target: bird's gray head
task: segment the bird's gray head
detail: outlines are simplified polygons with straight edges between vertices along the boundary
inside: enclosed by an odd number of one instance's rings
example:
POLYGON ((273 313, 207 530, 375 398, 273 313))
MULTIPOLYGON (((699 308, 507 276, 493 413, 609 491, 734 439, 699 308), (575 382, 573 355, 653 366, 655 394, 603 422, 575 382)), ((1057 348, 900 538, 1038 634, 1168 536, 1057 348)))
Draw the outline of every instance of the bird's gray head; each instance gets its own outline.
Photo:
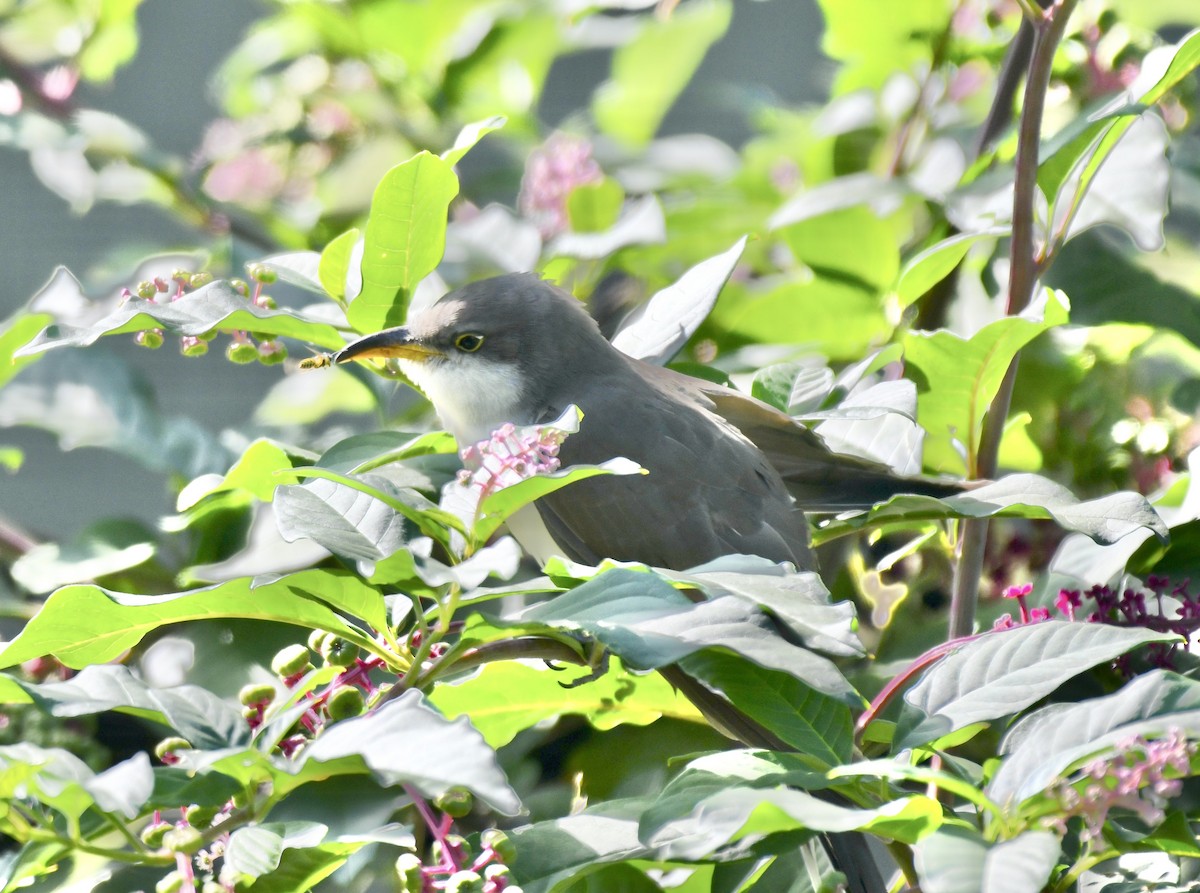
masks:
POLYGON ((463 444, 484 439, 503 423, 532 424, 549 408, 576 402, 571 390, 610 370, 617 356, 578 300, 532 274, 512 274, 479 281, 450 293, 400 327, 369 335, 348 345, 333 357, 338 363, 371 358, 395 358, 402 372, 429 397, 447 429, 463 444))

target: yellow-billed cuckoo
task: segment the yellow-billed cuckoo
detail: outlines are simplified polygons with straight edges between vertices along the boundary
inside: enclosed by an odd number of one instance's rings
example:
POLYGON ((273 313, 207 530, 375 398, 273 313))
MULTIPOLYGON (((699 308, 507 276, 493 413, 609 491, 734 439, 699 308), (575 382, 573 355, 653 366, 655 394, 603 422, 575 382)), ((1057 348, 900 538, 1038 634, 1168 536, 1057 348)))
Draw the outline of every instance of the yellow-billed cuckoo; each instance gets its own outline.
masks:
MULTIPOLYGON (((423 391, 461 447, 485 439, 505 422, 526 425, 555 420, 572 403, 584 412, 580 430, 566 439, 559 454, 563 465, 596 464, 621 456, 640 464, 649 474, 585 479, 537 501, 537 510, 556 548, 569 558, 594 565, 605 557, 682 570, 726 554, 746 553, 814 568, 803 511, 832 511, 867 507, 898 492, 952 493, 955 485, 896 476, 886 466, 829 451, 818 436, 777 409, 737 391, 628 357, 610 344, 577 299, 532 274, 510 274, 476 282, 447 295, 410 319, 407 325, 363 337, 334 355, 334 362, 393 357, 406 377, 423 391)), ((528 547, 533 536, 514 524, 518 540, 528 547)))

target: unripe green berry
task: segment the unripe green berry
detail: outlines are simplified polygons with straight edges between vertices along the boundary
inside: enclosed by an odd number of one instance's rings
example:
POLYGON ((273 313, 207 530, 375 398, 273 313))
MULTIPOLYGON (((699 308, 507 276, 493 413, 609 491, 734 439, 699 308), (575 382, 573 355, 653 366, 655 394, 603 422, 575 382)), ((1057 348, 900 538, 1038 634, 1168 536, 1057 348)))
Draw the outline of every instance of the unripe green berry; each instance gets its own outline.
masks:
POLYGON ((135 336, 134 340, 137 345, 149 349, 157 349, 161 347, 164 342, 164 337, 162 331, 157 329, 139 331, 135 336))
POLYGON ((189 283, 192 288, 199 288, 211 283, 214 278, 211 272, 206 271, 202 271, 190 275, 189 283))
POLYGON ((184 879, 181 873, 177 871, 171 871, 160 879, 155 887, 156 893, 177 893, 183 888, 184 879))
POLYGON ((461 818, 469 815, 473 807, 473 795, 464 788, 453 788, 437 796, 433 802, 436 808, 454 818, 461 818))
POLYGON ((287 359, 288 355, 286 346, 277 341, 265 342, 259 346, 258 355, 258 361, 265 366, 271 366, 281 364, 287 359))
POLYGON ((326 709, 331 720, 336 722, 358 716, 362 713, 365 703, 361 690, 352 686, 343 686, 335 690, 326 703, 326 709))
POLYGON ((257 361, 259 355, 257 347, 253 344, 246 342, 233 342, 226 348, 226 358, 231 362, 238 364, 247 364, 257 361))
POLYGON ((331 635, 322 644, 319 650, 326 663, 334 666, 347 667, 353 665, 360 652, 359 646, 345 639, 331 635))
POLYGON ((134 291, 138 297, 149 300, 153 298, 157 293, 157 289, 153 281, 145 280, 138 283, 134 291))
POLYGON ((163 847, 172 852, 189 854, 198 851, 203 845, 203 837, 198 829, 191 827, 181 827, 175 826, 164 835, 163 847))
POLYGON ((419 857, 412 853, 404 853, 396 859, 395 868, 400 884, 400 888, 403 893, 422 893, 423 887, 423 880, 422 863, 419 857))
POLYGON ((164 835, 173 827, 168 823, 161 822, 148 825, 142 830, 139 836, 142 841, 150 848, 157 849, 162 846, 164 835))
POLYGON ((193 337, 181 340, 181 352, 183 356, 191 358, 203 356, 208 353, 208 343, 201 339, 193 337))
POLYGON ((271 670, 277 675, 285 679, 305 671, 310 665, 310 651, 303 645, 295 644, 281 649, 275 656, 271 663, 271 670))
POLYGON ((231 279, 229 282, 230 285, 236 292, 244 297, 248 297, 250 293, 249 287, 246 281, 241 279, 231 279))
POLYGON ((314 629, 309 635, 307 642, 307 647, 314 652, 322 653, 323 645, 326 640, 334 635, 326 630, 318 629, 314 629))
POLYGON ((516 847, 512 840, 504 831, 494 828, 489 828, 482 832, 480 839, 481 845, 492 850, 500 860, 506 863, 510 863, 516 859, 516 847))
POLYGON ((444 890, 448 893, 484 893, 484 882, 482 876, 472 870, 463 870, 454 873, 447 881, 444 890))
POLYGON ((264 264, 252 264, 247 266, 247 274, 253 279, 264 284, 271 284, 278 280, 277 274, 275 271, 264 264))
POLYGON ((220 810, 216 807, 193 804, 186 808, 184 812, 184 818, 186 822, 194 828, 203 830, 211 826, 213 820, 220 810))
POLYGON ((268 703, 274 699, 276 692, 275 687, 267 683, 252 683, 244 686, 239 690, 238 699, 245 706, 256 706, 268 703))
POLYGON ((192 749, 192 745, 184 738, 177 736, 173 736, 164 739, 157 744, 154 752, 157 759, 162 760, 169 755, 179 750, 192 749))

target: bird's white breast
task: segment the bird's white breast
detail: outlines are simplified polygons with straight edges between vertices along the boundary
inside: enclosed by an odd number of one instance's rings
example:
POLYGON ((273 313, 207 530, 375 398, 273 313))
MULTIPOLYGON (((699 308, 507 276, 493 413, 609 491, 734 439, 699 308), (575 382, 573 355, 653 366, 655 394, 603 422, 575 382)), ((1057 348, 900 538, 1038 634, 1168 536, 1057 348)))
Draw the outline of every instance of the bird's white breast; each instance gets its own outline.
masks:
POLYGON ((528 411, 521 406, 523 389, 519 371, 515 364, 502 363, 474 357, 464 360, 451 356, 442 361, 421 362, 409 360, 398 360, 401 371, 424 392, 433 405, 446 429, 455 436, 461 448, 489 438, 492 432, 508 421, 522 426, 534 420, 526 417, 528 411))

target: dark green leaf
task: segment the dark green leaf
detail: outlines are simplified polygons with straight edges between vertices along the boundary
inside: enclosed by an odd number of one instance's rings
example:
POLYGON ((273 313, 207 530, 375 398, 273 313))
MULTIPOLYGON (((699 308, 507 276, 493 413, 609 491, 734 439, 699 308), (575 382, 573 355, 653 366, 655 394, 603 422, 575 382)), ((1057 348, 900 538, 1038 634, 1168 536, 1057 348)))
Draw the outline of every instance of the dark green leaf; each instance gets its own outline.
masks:
POLYGON ((852 716, 848 705, 815 691, 792 675, 760 667, 739 656, 709 649, 683 659, 680 665, 683 670, 726 698, 742 712, 766 728, 787 745, 830 766, 838 765, 849 759, 853 746, 852 716))
POLYGON ((70 717, 115 710, 141 716, 167 725, 197 748, 208 749, 247 744, 250 738, 249 729, 237 709, 205 689, 191 685, 159 689, 152 688, 125 667, 118 665, 87 666, 69 680, 38 685, 14 679, 14 683, 23 689, 41 709, 55 716, 70 717))
POLYGON ((304 751, 302 764, 321 763, 349 756, 359 756, 384 785, 411 784, 427 797, 434 797, 454 787, 465 787, 502 814, 515 815, 521 805, 497 763, 495 753, 463 717, 450 722, 427 705, 420 693, 414 689, 369 714, 338 723, 329 728, 304 751))
POLYGON ((1114 694, 1070 704, 1050 705, 1024 718, 1013 727, 1002 743, 1003 762, 987 787, 987 792, 997 803, 1015 809, 1023 801, 1045 789, 1075 764, 1132 737, 1161 735, 1172 729, 1181 729, 1192 737, 1200 736, 1200 683, 1159 669, 1135 678, 1114 694))
POLYGON ((523 619, 541 622, 554 628, 586 632, 610 648, 629 666, 639 669, 658 669, 707 648, 721 648, 738 654, 765 668, 787 672, 822 693, 857 707, 862 700, 830 661, 782 639, 764 614, 741 598, 726 597, 694 604, 656 575, 617 568, 607 572, 578 587, 526 612, 523 619))
POLYGON ((1051 693, 1069 678, 1147 643, 1171 641, 1178 637, 1140 628, 1052 620, 984 634, 967 642, 934 665, 905 696, 906 708, 896 730, 894 750, 900 750, 925 743, 975 723, 1014 714, 1051 693))
POLYGON ((850 531, 897 522, 958 518, 1017 517, 1054 520, 1063 528, 1085 534, 1100 543, 1112 543, 1140 529, 1147 529, 1162 537, 1168 536, 1166 526, 1145 497, 1129 491, 1081 502, 1062 486, 1044 477, 1030 474, 1013 474, 995 482, 943 499, 917 495, 900 495, 878 505, 869 511, 830 522, 819 529, 813 538, 818 544, 850 531))
POLYGON ((1038 893, 1043 890, 1058 860, 1061 843, 1054 834, 1046 831, 1028 831, 1012 839, 990 844, 973 831, 959 827, 948 827, 940 830, 918 842, 914 848, 915 862, 923 893, 1038 893))

